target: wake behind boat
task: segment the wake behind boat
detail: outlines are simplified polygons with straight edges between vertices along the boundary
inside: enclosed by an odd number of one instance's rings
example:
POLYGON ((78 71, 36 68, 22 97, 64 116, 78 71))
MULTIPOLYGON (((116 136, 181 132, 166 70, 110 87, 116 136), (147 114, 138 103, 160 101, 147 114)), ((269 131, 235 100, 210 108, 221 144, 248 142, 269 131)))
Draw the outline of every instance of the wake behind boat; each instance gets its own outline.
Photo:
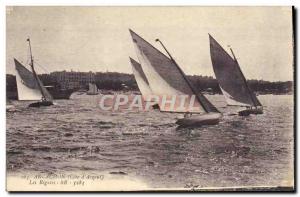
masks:
POLYGON ((198 126, 214 124, 218 124, 221 115, 214 105, 211 104, 205 96, 200 93, 198 94, 181 69, 163 45, 162 45, 170 57, 170 58, 165 55, 131 30, 130 31, 140 64, 149 82, 149 85, 153 93, 159 97, 166 95, 169 97, 176 96, 187 96, 190 101, 193 97, 195 98, 194 103, 196 107, 192 109, 186 107, 188 103, 184 103, 185 108, 179 108, 181 101, 175 99, 175 108, 172 108, 159 103, 160 111, 165 112, 170 112, 192 114, 200 114, 196 116, 187 116, 184 118, 177 121, 176 123, 181 126, 198 126), (218 116, 209 114, 219 114, 218 116))
POLYGON ((16 72, 17 89, 18 93, 18 100, 24 100, 39 101, 34 103, 29 104, 29 107, 33 107, 48 106, 53 105, 53 99, 51 95, 44 86, 40 79, 39 78, 34 68, 34 63, 32 55, 31 48, 30 39, 28 38, 27 40, 29 45, 30 55, 30 65, 32 72, 30 71, 16 59, 14 59, 16 72))
POLYGON ((263 114, 263 108, 260 102, 256 96, 250 88, 241 70, 238 62, 231 48, 230 49, 232 53, 233 58, 229 55, 215 39, 209 34, 210 45, 211 61, 212 61, 213 69, 219 84, 219 86, 223 94, 228 105, 235 106, 241 106, 246 107, 246 109, 238 112, 240 116, 247 116, 251 114, 263 114))

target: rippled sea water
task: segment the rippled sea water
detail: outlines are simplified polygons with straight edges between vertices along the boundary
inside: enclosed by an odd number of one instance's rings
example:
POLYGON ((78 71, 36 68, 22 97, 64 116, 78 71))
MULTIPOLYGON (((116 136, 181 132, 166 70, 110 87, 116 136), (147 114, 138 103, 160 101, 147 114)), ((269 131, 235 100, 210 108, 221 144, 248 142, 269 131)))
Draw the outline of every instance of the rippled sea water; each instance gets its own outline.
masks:
POLYGON ((97 104, 98 96, 73 95, 71 100, 57 100, 55 106, 38 108, 26 108, 30 102, 12 101, 18 111, 14 112, 7 112, 7 173, 42 172, 54 172, 91 171, 116 173, 120 176, 130 176, 137 177, 152 187, 184 187, 188 185, 196 185, 202 187, 262 186, 278 186, 282 185, 293 176, 293 95, 260 95, 259 99, 264 106, 264 115, 252 115, 248 117, 228 116, 232 112, 237 112, 238 108, 228 107, 227 108, 222 95, 208 95, 208 99, 225 114, 219 125, 190 129, 178 128, 175 122, 179 114, 169 113, 162 113, 158 111, 140 112, 125 111, 119 112, 109 112, 101 111, 97 104))

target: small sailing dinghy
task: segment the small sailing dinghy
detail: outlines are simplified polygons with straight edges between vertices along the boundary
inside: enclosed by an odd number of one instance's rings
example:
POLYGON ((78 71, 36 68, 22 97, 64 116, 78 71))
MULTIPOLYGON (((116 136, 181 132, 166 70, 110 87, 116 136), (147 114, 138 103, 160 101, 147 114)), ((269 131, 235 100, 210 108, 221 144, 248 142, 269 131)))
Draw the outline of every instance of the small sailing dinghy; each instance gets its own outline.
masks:
MULTIPOLYGON (((181 126, 186 127, 192 127, 206 125, 218 124, 222 114, 207 100, 205 96, 197 92, 178 65, 163 45, 162 45, 170 57, 170 58, 165 55, 141 37, 131 30, 130 32, 136 51, 139 61, 146 76, 153 94, 154 94, 160 98, 158 103, 161 111, 164 112, 170 112, 190 114, 193 115, 187 115, 183 118, 178 120, 176 123, 181 126), (161 102, 164 98, 173 99, 173 105, 165 105, 165 103, 161 102), (190 102, 194 100, 192 109, 189 106, 190 102), (181 97, 186 97, 186 99, 182 101, 181 97)), ((158 39, 158 41, 162 44, 158 39)))
POLYGON ((30 71, 24 66, 16 59, 14 59, 16 73, 16 77, 18 96, 18 100, 28 100, 32 101, 37 100, 39 101, 34 103, 29 104, 29 107, 33 107, 48 106, 53 105, 53 99, 51 95, 44 86, 40 79, 39 78, 34 68, 34 63, 32 55, 31 48, 30 39, 28 38, 27 40, 29 44, 30 56, 30 65, 32 72, 30 71))
POLYGON ((232 53, 233 58, 229 55, 215 39, 209 34, 211 59, 213 67, 214 72, 218 81, 220 88, 223 94, 228 105, 235 106, 242 106, 247 108, 239 112, 239 116, 247 116, 251 114, 263 114, 263 107, 260 102, 257 98, 255 94, 251 90, 240 68, 239 64, 231 48, 230 49, 232 53))
POLYGON ((89 83, 89 90, 87 91, 87 95, 95 95, 99 94, 99 91, 96 85, 97 84, 91 83, 89 83))

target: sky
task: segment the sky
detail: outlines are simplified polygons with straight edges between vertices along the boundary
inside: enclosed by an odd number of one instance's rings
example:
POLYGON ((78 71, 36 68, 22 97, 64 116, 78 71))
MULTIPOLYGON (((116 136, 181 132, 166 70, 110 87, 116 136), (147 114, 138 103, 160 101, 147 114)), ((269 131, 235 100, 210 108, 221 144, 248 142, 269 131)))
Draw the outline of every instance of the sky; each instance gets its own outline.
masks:
POLYGON ((52 7, 34 7, 25 6, 21 7, 6 7, 6 73, 15 74, 13 57, 24 63, 28 60, 28 48, 27 37, 31 38, 32 50, 35 61, 45 69, 37 68, 38 73, 67 70, 101 72, 110 71, 132 73, 129 56, 137 59, 128 28, 131 29, 163 52, 162 46, 155 42, 156 37, 162 41, 184 72, 189 75, 199 75, 214 76, 210 55, 208 32, 229 52, 229 45, 233 50, 244 74, 247 79, 253 79, 273 81, 282 81, 293 80, 293 40, 292 7, 52 7))

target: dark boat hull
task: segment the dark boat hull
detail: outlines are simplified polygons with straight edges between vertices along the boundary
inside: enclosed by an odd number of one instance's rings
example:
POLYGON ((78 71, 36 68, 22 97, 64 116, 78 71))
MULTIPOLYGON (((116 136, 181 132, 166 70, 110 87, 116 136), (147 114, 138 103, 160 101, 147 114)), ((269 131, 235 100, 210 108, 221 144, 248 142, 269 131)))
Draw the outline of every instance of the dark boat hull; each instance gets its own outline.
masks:
POLYGON ((156 109, 160 109, 158 104, 155 104, 151 106, 153 107, 151 108, 156 109))
POLYGON ((238 112, 239 116, 249 116, 251 114, 255 114, 255 115, 259 114, 263 114, 263 110, 261 109, 257 109, 259 108, 255 109, 249 109, 243 110, 238 112))
POLYGON ((53 105, 53 102, 49 101, 40 101, 38 102, 32 103, 27 106, 30 107, 36 107, 49 106, 53 105))
POLYGON ((58 90, 52 89, 54 90, 48 89, 49 93, 52 95, 53 99, 69 99, 71 95, 74 91, 73 89, 65 90, 58 90))
POLYGON ((100 93, 85 93, 88 95, 98 95, 100 93))

